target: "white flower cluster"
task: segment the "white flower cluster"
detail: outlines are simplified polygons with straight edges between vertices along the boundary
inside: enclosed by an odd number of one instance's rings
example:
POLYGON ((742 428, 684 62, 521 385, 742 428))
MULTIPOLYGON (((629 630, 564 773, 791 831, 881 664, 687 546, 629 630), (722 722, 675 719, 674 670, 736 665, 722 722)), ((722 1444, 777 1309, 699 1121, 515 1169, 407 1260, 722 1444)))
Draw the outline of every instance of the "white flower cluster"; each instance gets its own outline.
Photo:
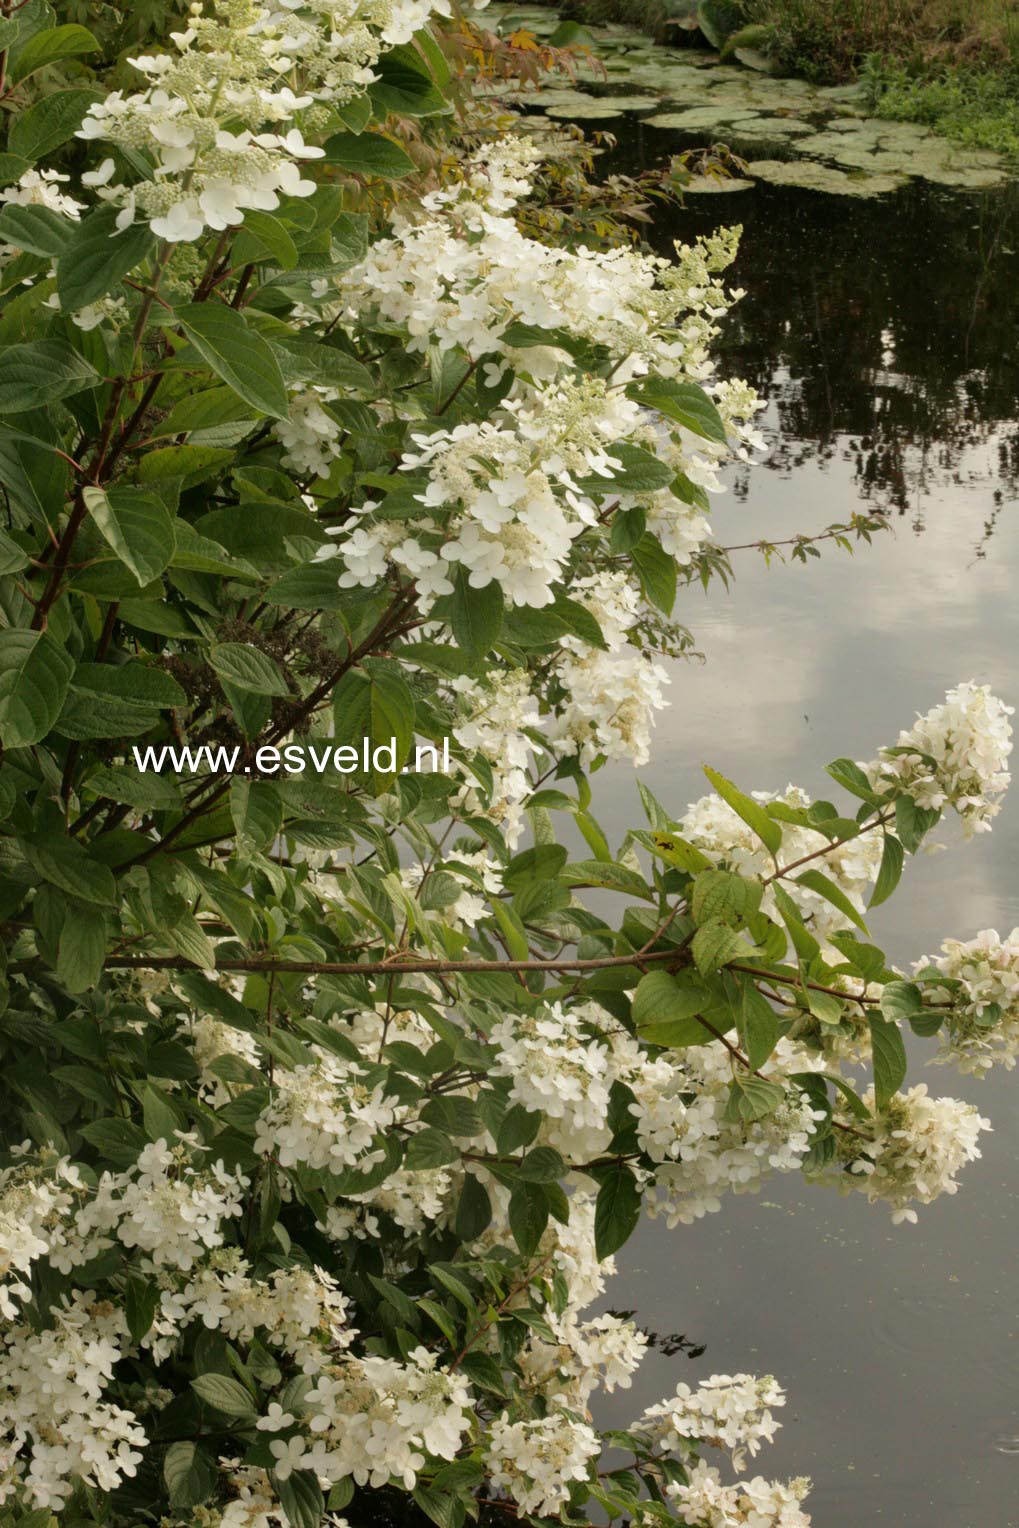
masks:
POLYGON ((51 1256, 56 1266, 67 1268, 86 1261, 117 1240, 127 1248, 138 1248, 157 1265, 189 1270, 207 1250, 221 1245, 224 1240, 223 1223, 242 1214, 242 1199, 249 1182, 240 1172, 230 1173, 218 1162, 197 1170, 190 1162, 194 1142, 186 1138, 171 1148, 163 1139, 145 1146, 132 1169, 120 1174, 104 1172, 91 1199, 77 1213, 74 1227, 79 1244, 51 1256))
POLYGON ((29 1162, 30 1143, 25 1142, 16 1154, 24 1160, 0 1171, 0 1316, 12 1320, 20 1313, 17 1302, 31 1299, 31 1290, 27 1280, 34 1264, 65 1241, 64 1222, 86 1190, 78 1169, 66 1159, 29 1162))
POLYGON ((172 1355, 186 1329, 199 1321, 207 1330, 218 1330, 231 1340, 247 1346, 256 1335, 269 1346, 292 1357, 305 1373, 316 1373, 324 1361, 324 1352, 346 1347, 356 1334, 348 1323, 348 1304, 330 1275, 320 1267, 308 1269, 297 1266, 277 1269, 264 1278, 253 1277, 249 1264, 235 1247, 216 1250, 184 1280, 159 1273, 162 1292, 153 1325, 143 1342, 159 1362, 172 1355))
POLYGON ((208 229, 220 231, 241 223, 247 210, 274 211, 282 196, 307 197, 316 185, 301 175, 301 162, 323 156, 323 149, 306 144, 297 120, 324 118, 322 107, 346 101, 374 80, 373 67, 384 49, 409 38, 435 10, 448 14, 448 4, 417 0, 280 0, 279 6, 251 0, 221 0, 210 10, 193 0, 185 29, 172 34, 175 53, 138 56, 128 62, 146 79, 145 89, 129 94, 116 90, 90 108, 77 135, 85 140, 109 142, 131 154, 145 153, 156 164, 153 176, 130 187, 114 182, 115 164, 111 157, 82 178, 101 198, 119 205, 118 227, 126 228, 139 213, 159 237, 171 242, 194 242, 208 229))
MULTIPOLYGON (((510 845, 517 843, 523 828, 523 804, 532 789, 527 770, 535 751, 535 742, 526 734, 540 725, 537 699, 532 695, 528 671, 521 668, 494 671, 484 683, 464 678, 454 683, 464 712, 453 728, 457 743, 470 753, 478 753, 492 769, 492 786, 484 811, 501 825, 510 845)), ((462 804, 468 812, 481 809, 481 798, 473 782, 462 791, 462 804)))
POLYGON ((274 1156, 284 1168, 300 1165, 337 1172, 354 1167, 364 1170, 383 1158, 375 1142, 380 1133, 392 1125, 396 1118, 396 1101, 386 1096, 381 1082, 371 1082, 365 1068, 316 1048, 316 1063, 276 1072, 274 1096, 257 1120, 254 1147, 257 1153, 274 1156))
MULTIPOLYGON (((848 1172, 840 1173, 839 1186, 845 1191, 860 1190, 872 1202, 885 1202, 891 1207, 893 1223, 916 1222, 917 1216, 912 1203, 929 1204, 942 1195, 958 1191, 956 1176, 962 1167, 982 1156, 977 1143, 981 1132, 992 1127, 971 1104, 951 1097, 931 1097, 925 1084, 918 1084, 905 1093, 896 1094, 883 1111, 867 1127, 874 1139, 861 1144, 856 1137, 850 1138, 853 1155, 848 1172)), ((869 1089, 863 1098, 871 1109, 874 1105, 874 1089, 869 1089)), ((854 1129, 863 1129, 859 1121, 853 1121, 854 1129)))
MULTIPOLYGON (((857 838, 834 844, 816 829, 781 822, 782 844, 777 856, 779 865, 790 865, 824 849, 815 865, 864 913, 868 896, 880 868, 884 842, 880 831, 865 832, 857 838)), ((683 836, 715 860, 748 877, 767 878, 776 869, 770 854, 750 827, 721 796, 711 792, 689 806, 678 827, 683 836)), ((783 888, 793 900, 811 931, 823 942, 835 932, 852 927, 849 919, 816 891, 790 878, 782 880, 783 888)), ((754 792, 754 799, 762 804, 777 802, 796 810, 808 809, 812 801, 804 790, 790 784, 783 793, 754 792)), ((777 916, 773 890, 766 887, 761 907, 766 914, 777 916)))
POLYGON ((557 1409, 544 1417, 511 1421, 508 1412, 492 1421, 486 1444, 485 1458, 492 1487, 510 1497, 523 1514, 552 1515, 568 1503, 572 1484, 590 1479, 592 1461, 601 1453, 601 1442, 592 1427, 557 1409))
POLYGON ((1019 928, 1004 939, 994 930, 982 930, 971 941, 944 940, 939 957, 917 962, 916 973, 932 969, 961 986, 961 991, 950 992, 935 985, 926 989, 927 1000, 950 1005, 941 1032, 941 1048, 936 1060, 954 1063, 962 1072, 981 1076, 998 1063, 1011 1071, 1019 1057, 1019 928))
POLYGON ((679 1384, 674 1395, 647 1409, 635 1425, 642 1431, 650 1433, 655 1444, 665 1452, 683 1457, 691 1454, 695 1445, 701 1443, 730 1452, 736 1470, 745 1468, 745 1452, 755 1457, 764 1442, 771 1443, 779 1424, 772 1415, 771 1408, 785 1405, 785 1393, 771 1375, 761 1378, 746 1374, 735 1375, 712 1375, 695 1389, 684 1383, 679 1384))
POLYGON ((1012 728, 1007 718, 1015 711, 992 694, 988 686, 966 682, 948 692, 945 701, 917 719, 911 728, 900 733, 896 747, 881 749, 878 759, 866 767, 877 788, 893 785, 897 792, 909 794, 921 809, 943 810, 947 806, 953 807, 961 819, 966 836, 989 831, 1011 778, 1007 768, 1012 746, 1012 728))
POLYGON ((339 396, 334 389, 318 386, 310 386, 291 391, 288 419, 275 422, 274 433, 284 449, 282 463, 304 478, 326 476, 332 463, 340 454, 341 427, 325 406, 339 396))
POLYGON ((270 1445, 287 1473, 295 1467, 313 1469, 321 1479, 333 1482, 351 1476, 358 1485, 383 1486, 396 1479, 411 1491, 427 1458, 452 1460, 473 1422, 472 1398, 467 1379, 452 1370, 438 1367, 434 1355, 419 1347, 410 1354, 407 1363, 375 1356, 343 1359, 320 1373, 306 1399, 311 1410, 309 1426, 316 1439, 309 1450, 302 1436, 270 1445))
POLYGON ((680 1514, 680 1520, 692 1528, 810 1528, 811 1518, 799 1508, 810 1489, 810 1480, 800 1477, 785 1483, 775 1482, 759 1477, 734 1485, 724 1484, 717 1470, 700 1460, 690 1472, 687 1485, 669 1485, 668 1497, 680 1514))
POLYGON ((0 1335, 0 1508, 22 1496, 32 1506, 59 1512, 79 1480, 107 1493, 135 1474, 148 1438, 132 1412, 105 1401, 104 1393, 130 1339, 123 1311, 89 1293, 77 1292, 51 1311, 53 1325, 41 1332, 26 1324, 11 1324, 0 1335))
POLYGON ((630 1321, 608 1313, 580 1322, 571 1307, 562 1318, 549 1319, 557 1339, 554 1343, 532 1333, 517 1360, 528 1384, 539 1390, 554 1405, 571 1410, 584 1411, 593 1392, 599 1388, 607 1392, 630 1387, 633 1375, 645 1356, 648 1344, 646 1336, 630 1321))
POLYGON ((652 1217, 664 1216, 670 1226, 689 1223, 721 1208, 722 1195, 756 1193, 770 1173, 799 1171, 824 1115, 790 1079, 793 1074, 823 1069, 823 1062, 814 1052, 782 1038, 763 1070, 766 1078, 785 1087, 785 1097, 776 1110, 747 1124, 732 1124, 726 1117, 732 1074, 727 1054, 717 1045, 690 1046, 678 1054, 681 1085, 690 1100, 670 1154, 657 1169, 652 1190, 644 1205, 652 1217))
POLYGON ((224 1058, 233 1058, 252 1067, 259 1068, 261 1059, 256 1041, 250 1033, 208 1015, 195 1018, 187 1017, 182 1026, 182 1035, 191 1041, 193 1058, 198 1068, 200 1096, 213 1107, 225 1104, 247 1084, 234 1080, 227 1084, 215 1070, 215 1063, 223 1063, 224 1058))

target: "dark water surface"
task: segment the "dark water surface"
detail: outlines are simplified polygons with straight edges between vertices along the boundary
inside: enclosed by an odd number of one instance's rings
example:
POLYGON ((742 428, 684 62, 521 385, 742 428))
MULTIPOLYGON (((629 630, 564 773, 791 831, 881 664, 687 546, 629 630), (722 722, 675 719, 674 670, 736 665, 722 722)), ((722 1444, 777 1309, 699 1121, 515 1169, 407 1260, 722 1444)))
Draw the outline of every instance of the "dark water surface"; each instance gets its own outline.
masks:
MULTIPOLYGON (((769 401, 762 423, 772 448, 767 463, 735 473, 713 516, 718 540, 727 545, 820 529, 859 510, 884 512, 892 529, 869 548, 768 570, 755 552, 740 553, 734 589, 687 590, 678 613, 693 630, 707 663, 679 666, 646 781, 676 813, 706 789, 699 765, 709 761, 749 789, 778 789, 793 781, 824 795, 823 763, 843 754, 863 759, 961 680, 976 678, 1019 704, 1019 254, 1019 189, 966 197, 916 188, 872 203, 762 187, 746 194, 699 198, 687 211, 662 217, 655 236, 664 252, 673 239, 728 221, 746 228, 735 279, 749 294, 724 329, 722 372, 747 377, 769 401)), ((982 1160, 964 1171, 960 1193, 919 1212, 919 1225, 892 1227, 887 1211, 785 1178, 773 1178, 759 1198, 735 1198, 692 1228, 645 1225, 621 1256, 610 1304, 635 1308, 642 1324, 705 1345, 704 1356, 650 1354, 631 1391, 608 1398, 602 1417, 619 1426, 676 1384, 715 1372, 774 1372, 790 1394, 778 1442, 757 1460, 763 1474, 811 1474, 815 1528, 1018 1528, 1019 1513, 1019 1071, 983 1083, 923 1064, 930 1051, 917 1046, 911 1080, 976 1102, 993 1123, 982 1160)), ((1016 784, 992 834, 948 851, 910 864, 898 895, 872 919, 873 934, 901 965, 934 951, 944 936, 1019 925, 1019 767, 1016 784)), ((676 135, 628 124, 613 169, 656 163, 680 146, 676 135)), ((633 779, 618 775, 614 829, 640 820, 633 779)))

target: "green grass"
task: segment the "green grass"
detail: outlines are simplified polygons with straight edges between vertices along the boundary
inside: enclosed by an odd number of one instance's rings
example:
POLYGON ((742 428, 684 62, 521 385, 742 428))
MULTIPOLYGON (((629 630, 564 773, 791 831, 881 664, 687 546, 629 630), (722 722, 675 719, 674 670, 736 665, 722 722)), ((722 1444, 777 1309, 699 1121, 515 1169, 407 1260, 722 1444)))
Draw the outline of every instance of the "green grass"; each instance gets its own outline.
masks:
POLYGON ((1019 159, 1019 65, 1010 65, 996 70, 962 65, 943 68, 935 74, 917 74, 893 60, 870 57, 861 73, 868 90, 868 102, 877 115, 892 120, 922 123, 963 144, 985 148, 1019 159))

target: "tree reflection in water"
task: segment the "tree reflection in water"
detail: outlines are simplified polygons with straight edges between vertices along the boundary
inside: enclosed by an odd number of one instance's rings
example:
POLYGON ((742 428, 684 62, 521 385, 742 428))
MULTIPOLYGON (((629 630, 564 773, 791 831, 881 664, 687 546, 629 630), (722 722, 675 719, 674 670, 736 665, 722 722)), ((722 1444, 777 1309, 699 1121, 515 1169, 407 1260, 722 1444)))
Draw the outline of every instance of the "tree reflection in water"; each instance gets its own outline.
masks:
MULTIPOLYGON (((742 221, 746 232, 733 278, 749 295, 729 316, 719 345, 728 372, 745 377, 770 401, 762 422, 772 448, 766 467, 788 476, 808 464, 848 463, 863 503, 876 512, 907 519, 920 531, 939 487, 986 482, 988 510, 979 556, 1019 486, 1019 189, 962 195, 916 183, 897 195, 868 201, 760 185, 744 195, 691 197, 684 209, 657 209, 653 241, 666 254, 674 242, 724 222, 742 221)), ((607 170, 650 167, 691 140, 632 121, 618 128, 619 147, 603 161, 607 170)), ((747 472, 733 486, 738 498, 748 494, 747 472)))

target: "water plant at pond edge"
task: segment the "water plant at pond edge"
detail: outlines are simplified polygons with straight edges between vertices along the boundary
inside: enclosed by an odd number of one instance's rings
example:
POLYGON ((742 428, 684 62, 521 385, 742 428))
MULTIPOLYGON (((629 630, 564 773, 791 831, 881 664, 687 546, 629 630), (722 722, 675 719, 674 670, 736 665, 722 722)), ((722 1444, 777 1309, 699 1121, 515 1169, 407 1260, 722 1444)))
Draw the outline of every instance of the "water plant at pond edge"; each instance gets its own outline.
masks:
MULTIPOLYGON (((595 1392, 626 1387, 648 1341, 628 1318, 586 1315, 643 1211, 683 1224, 777 1172, 797 1171, 886 1205, 899 1222, 955 1187, 987 1124, 971 1106, 906 1084, 906 1026, 970 1069, 1016 1058, 1015 938, 947 946, 909 976, 891 970, 865 924, 945 812, 974 834, 990 828, 1008 782, 1009 710, 982 686, 964 683, 867 764, 832 764, 842 808, 796 791, 752 797, 709 768, 711 792, 684 813, 642 792, 646 820, 614 851, 596 821, 591 778, 608 758, 645 763, 667 676, 661 661, 688 643, 673 615, 679 587, 728 568, 706 516, 724 462, 755 450, 758 398, 711 366, 736 232, 678 245, 674 258, 538 242, 516 219, 541 168, 541 145, 473 117, 447 59, 484 36, 414 0, 344 10, 326 0, 281 19, 252 0, 192 9, 168 52, 142 55, 136 92, 27 80, 93 47, 31 0, 1 35, 15 101, 0 191, 0 441, 8 518, 0 537, 0 900, 7 944, 0 1030, 0 1520, 14 1528, 341 1524, 393 1500, 441 1528, 504 1516, 802 1528, 807 1484, 748 1474, 785 1398, 774 1377, 710 1376, 645 1409, 628 1431, 599 1436, 587 1411, 595 1392), (172 742, 236 752, 231 771, 172 778, 131 766, 131 751, 172 742), (329 758, 368 738, 372 768, 279 774, 280 753, 299 742, 329 758), (450 774, 405 772, 416 741, 453 744, 450 774), (577 861, 560 841, 576 827, 589 851, 577 861)), ((863 520, 813 539, 869 537, 863 520)))

